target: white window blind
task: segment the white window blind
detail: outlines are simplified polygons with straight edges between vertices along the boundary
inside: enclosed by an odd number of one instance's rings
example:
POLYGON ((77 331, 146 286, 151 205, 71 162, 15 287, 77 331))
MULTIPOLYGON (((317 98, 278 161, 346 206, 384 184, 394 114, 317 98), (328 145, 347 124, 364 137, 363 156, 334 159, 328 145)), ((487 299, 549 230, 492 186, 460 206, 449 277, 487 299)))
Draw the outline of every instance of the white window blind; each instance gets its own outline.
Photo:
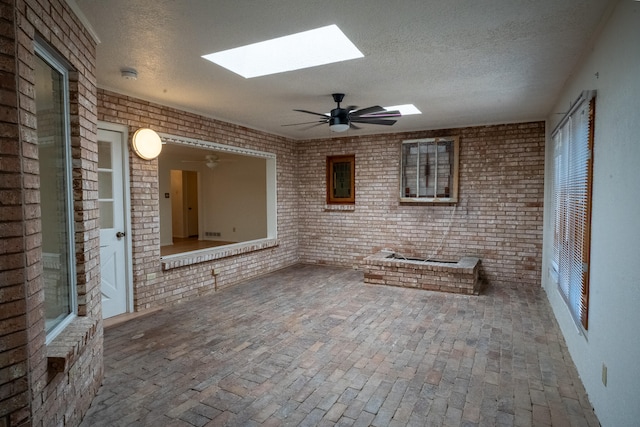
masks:
POLYGON ((593 138, 595 111, 595 92, 589 91, 583 93, 557 127, 552 134, 555 150, 554 169, 555 223, 552 267, 556 276, 559 289, 565 300, 575 320, 586 330, 588 327, 589 269, 591 199, 593 152, 593 138))

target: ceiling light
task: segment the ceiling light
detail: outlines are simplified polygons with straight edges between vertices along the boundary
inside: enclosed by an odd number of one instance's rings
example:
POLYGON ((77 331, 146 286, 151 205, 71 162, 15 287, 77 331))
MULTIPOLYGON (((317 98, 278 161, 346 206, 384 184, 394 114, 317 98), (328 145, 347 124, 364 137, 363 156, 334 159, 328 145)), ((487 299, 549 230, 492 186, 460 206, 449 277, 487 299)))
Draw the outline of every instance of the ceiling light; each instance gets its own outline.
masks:
POLYGON ((334 132, 343 132, 349 129, 349 125, 342 123, 334 123, 336 124, 329 125, 329 129, 330 129, 334 132))
POLYGON ((338 62, 362 57, 364 56, 335 24, 324 27, 294 34, 202 56, 202 57, 246 78, 262 76, 338 62))
POLYGON ((403 116, 419 114, 422 114, 420 110, 419 110, 412 104, 405 104, 403 105, 398 105, 394 106, 384 107, 386 111, 400 111, 401 115, 403 116))
POLYGON ((349 124, 339 123, 333 123, 329 125, 331 131, 336 132, 343 132, 349 129, 349 124))
POLYGON ((135 152, 139 157, 145 160, 152 160, 159 156, 162 149, 162 142, 160 137, 154 130, 147 128, 141 128, 135 132, 132 138, 132 145, 135 152))

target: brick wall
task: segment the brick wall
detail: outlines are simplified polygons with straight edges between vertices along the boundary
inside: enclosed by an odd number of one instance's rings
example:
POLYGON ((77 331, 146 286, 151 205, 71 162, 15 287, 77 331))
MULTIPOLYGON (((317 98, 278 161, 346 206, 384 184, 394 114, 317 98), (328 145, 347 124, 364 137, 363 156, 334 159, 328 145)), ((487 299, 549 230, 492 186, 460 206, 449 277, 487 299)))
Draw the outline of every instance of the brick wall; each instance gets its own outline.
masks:
POLYGON ((127 125, 131 136, 139 127, 150 127, 158 132, 256 150, 275 153, 276 158, 278 188, 277 192, 278 246, 231 257, 208 261, 163 271, 160 258, 159 196, 157 160, 147 161, 140 159, 129 148, 133 253, 134 304, 137 311, 174 303, 212 291, 214 287, 213 268, 216 272, 218 288, 222 288, 246 279, 293 264, 298 261, 297 210, 297 198, 295 194, 297 147, 294 142, 283 138, 189 113, 103 90, 98 90, 98 119, 106 122, 127 125))
MULTIPOLYGON (((33 0, 0 0, 0 148, 0 426, 34 425, 76 425, 87 408, 102 379, 102 332, 99 284, 99 261, 96 158, 97 154, 95 127, 96 119, 95 92, 95 43, 62 0, 37 1, 33 0), (73 324, 89 324, 84 344, 65 350, 69 355, 60 373, 49 369, 51 345, 45 345, 44 318, 43 266, 42 260, 38 157, 34 94, 34 39, 37 34, 75 69, 70 72, 72 155, 74 159, 73 179, 77 262, 78 313, 82 321, 73 324)), ((65 331, 56 340, 59 344, 71 338, 65 331)))
POLYGON ((486 281, 495 284, 515 283, 527 286, 540 286, 541 267, 544 151, 545 130, 543 122, 462 128, 455 129, 306 141, 300 147, 298 166, 299 178, 300 257, 302 262, 338 265, 361 268, 364 258, 383 248, 389 248, 407 255, 456 260, 463 256, 476 256, 482 259, 481 273, 486 281), (402 140, 449 135, 460 136, 459 202, 456 206, 438 205, 400 204, 398 200, 399 188, 400 147, 402 140), (325 209, 325 169, 326 155, 356 154, 356 205, 353 211, 325 209))

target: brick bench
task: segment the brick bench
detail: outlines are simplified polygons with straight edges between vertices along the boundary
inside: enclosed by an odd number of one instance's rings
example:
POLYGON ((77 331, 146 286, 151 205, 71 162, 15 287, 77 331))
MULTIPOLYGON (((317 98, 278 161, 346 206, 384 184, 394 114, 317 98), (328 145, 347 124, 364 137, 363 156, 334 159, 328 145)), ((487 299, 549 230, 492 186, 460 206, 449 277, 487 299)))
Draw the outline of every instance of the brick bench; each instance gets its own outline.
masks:
POLYGON ((364 282, 370 284, 388 285, 446 292, 474 295, 479 295, 481 284, 479 277, 480 258, 464 257, 456 262, 434 261, 427 261, 412 259, 404 259, 389 252, 380 252, 364 259, 364 282))

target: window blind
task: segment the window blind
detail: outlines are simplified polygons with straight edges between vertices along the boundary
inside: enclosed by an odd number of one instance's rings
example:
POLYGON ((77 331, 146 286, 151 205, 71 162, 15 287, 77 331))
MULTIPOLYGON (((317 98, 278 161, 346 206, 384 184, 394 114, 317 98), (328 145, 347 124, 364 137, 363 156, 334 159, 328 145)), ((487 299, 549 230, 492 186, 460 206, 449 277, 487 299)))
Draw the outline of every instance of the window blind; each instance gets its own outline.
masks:
POLYGON ((559 289, 565 300, 574 319, 586 329, 588 328, 589 270, 592 172, 593 158, 593 144, 595 109, 595 92, 589 91, 583 93, 557 127, 552 134, 555 149, 554 168, 554 185, 555 219, 552 267, 556 275, 559 289))

